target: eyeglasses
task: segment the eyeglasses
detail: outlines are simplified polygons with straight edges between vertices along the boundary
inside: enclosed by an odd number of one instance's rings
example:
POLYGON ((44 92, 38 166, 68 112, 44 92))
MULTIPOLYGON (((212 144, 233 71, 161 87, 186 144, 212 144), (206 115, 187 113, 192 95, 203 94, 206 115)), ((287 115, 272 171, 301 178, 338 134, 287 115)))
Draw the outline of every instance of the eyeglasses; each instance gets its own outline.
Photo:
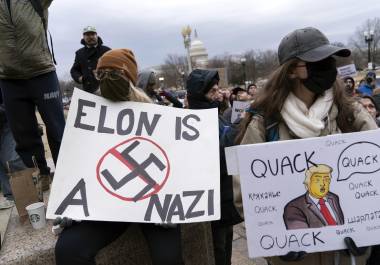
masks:
POLYGON ((111 80, 118 80, 124 76, 124 72, 121 70, 114 70, 108 71, 100 69, 101 70, 96 71, 95 73, 95 77, 98 81, 99 80, 106 78, 106 77, 111 80))

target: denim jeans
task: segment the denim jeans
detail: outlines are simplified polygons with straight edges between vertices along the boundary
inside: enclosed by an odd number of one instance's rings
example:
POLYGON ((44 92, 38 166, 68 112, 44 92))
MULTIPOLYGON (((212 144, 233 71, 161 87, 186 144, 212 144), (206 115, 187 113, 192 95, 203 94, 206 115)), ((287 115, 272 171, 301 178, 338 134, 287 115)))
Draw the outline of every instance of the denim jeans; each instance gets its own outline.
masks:
POLYGON ((38 128, 38 124, 35 111, 37 106, 37 108, 46 127, 47 136, 54 163, 56 163, 63 134, 65 123, 61 95, 57 76, 54 71, 49 73, 37 76, 30 79, 22 80, 4 79, 0 80, 0 86, 2 90, 3 99, 9 124, 16 142, 16 149, 26 166, 30 167, 34 167, 32 156, 36 158, 41 174, 49 174, 50 172, 46 162, 44 147, 38 128))
POLYGON ((6 121, 0 131, 0 176, 1 188, 4 196, 8 199, 13 199, 12 193, 9 181, 8 173, 8 169, 7 162, 12 172, 20 170, 27 168, 26 167, 19 156, 15 150, 16 144, 8 124, 6 121))

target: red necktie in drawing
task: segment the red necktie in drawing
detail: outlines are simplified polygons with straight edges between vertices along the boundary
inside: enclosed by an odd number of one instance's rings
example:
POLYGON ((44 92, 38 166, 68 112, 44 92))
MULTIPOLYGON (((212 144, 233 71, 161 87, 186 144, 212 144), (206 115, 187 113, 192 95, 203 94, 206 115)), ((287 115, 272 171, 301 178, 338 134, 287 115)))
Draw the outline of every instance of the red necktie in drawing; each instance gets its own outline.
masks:
POLYGON ((320 210, 322 214, 326 221, 327 221, 328 225, 336 225, 336 222, 330 212, 325 203, 325 200, 322 198, 319 199, 320 210))

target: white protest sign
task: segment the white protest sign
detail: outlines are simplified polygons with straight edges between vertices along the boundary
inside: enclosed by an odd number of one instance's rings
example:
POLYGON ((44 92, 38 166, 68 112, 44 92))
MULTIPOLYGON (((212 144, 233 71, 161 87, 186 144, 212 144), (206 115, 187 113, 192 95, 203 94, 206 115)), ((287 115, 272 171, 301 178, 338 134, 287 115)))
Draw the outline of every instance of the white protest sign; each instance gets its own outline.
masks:
MULTIPOLYGON (((324 137, 249 145, 235 146, 236 159, 230 147, 229 153, 232 160, 237 161, 241 180, 241 185, 249 253, 249 257, 272 256, 283 255, 291 251, 305 251, 309 253, 332 250, 345 249, 344 237, 352 237, 358 246, 364 246, 375 245, 380 243, 380 137, 380 130, 343 134, 324 137)), ((234 166, 229 170, 237 170, 234 166)))
POLYGON ((74 219, 135 222, 174 223, 200 222, 220 219, 220 190, 218 120, 217 109, 201 110, 188 110, 135 102, 112 102, 100 97, 75 89, 72 99, 48 205, 47 217, 52 219, 58 216, 66 216, 74 219))
POLYGON ((248 101, 234 101, 233 104, 231 118, 231 123, 234 123, 237 119, 241 117, 242 113, 244 113, 246 109, 250 106, 250 102, 248 101))
POLYGON ((348 64, 350 65, 341 66, 343 67, 338 67, 337 69, 339 76, 343 77, 347 77, 349 76, 353 77, 356 76, 357 72, 355 65, 356 64, 348 64))

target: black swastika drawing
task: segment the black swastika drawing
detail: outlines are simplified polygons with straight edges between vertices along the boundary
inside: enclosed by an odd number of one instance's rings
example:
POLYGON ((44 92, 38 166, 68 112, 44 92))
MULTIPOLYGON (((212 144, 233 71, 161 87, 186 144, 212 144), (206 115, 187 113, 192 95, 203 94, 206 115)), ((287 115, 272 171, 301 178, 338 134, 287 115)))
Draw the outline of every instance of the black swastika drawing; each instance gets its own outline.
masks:
POLYGON ((116 191, 125 186, 127 183, 136 178, 139 178, 146 183, 145 187, 133 197, 133 201, 137 201, 143 198, 148 192, 152 190, 157 191, 161 188, 159 184, 150 176, 146 170, 149 167, 154 166, 158 168, 161 172, 167 167, 155 154, 151 153, 148 156, 142 163, 138 162, 129 154, 134 150, 140 145, 140 141, 136 140, 126 148, 120 153, 114 148, 108 152, 115 157, 128 168, 131 172, 129 173, 119 180, 116 180, 110 171, 111 170, 105 169, 100 172, 113 189, 116 191))

